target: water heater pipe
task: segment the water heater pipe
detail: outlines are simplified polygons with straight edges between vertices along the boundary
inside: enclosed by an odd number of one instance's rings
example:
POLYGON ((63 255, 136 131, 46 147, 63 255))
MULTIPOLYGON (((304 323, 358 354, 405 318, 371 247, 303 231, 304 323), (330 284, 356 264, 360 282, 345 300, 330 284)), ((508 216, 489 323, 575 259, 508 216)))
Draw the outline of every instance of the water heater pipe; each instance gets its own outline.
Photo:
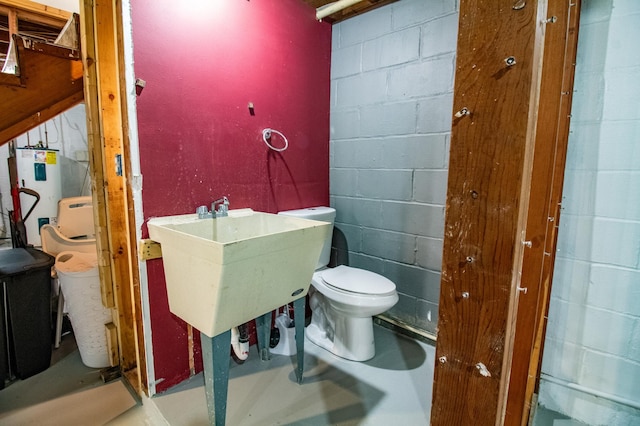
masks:
POLYGON ((596 397, 627 406, 640 411, 640 402, 608 393, 586 386, 571 382, 543 373, 542 373, 540 379, 571 389, 596 397))
POLYGON ((316 13, 316 19, 321 20, 325 17, 338 12, 344 9, 364 0, 339 0, 321 7, 317 8, 316 13))

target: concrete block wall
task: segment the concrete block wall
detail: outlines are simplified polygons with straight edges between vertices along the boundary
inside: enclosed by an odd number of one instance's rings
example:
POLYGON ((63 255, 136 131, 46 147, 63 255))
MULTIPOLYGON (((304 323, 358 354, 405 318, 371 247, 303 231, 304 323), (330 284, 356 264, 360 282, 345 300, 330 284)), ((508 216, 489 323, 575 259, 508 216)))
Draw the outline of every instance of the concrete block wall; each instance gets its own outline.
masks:
POLYGON ((332 206, 337 209, 336 230, 334 237, 334 262, 376 271, 394 281, 400 294, 400 301, 387 315, 434 334, 437 323, 449 142, 451 126, 455 57, 458 22, 457 0, 401 0, 333 26, 330 164, 330 194, 332 206))
POLYGON ((640 97, 640 57, 635 41, 640 35, 640 3, 632 0, 589 0, 582 3, 574 99, 556 264, 542 370, 543 374, 539 403, 588 424, 625 425, 640 425, 640 109, 637 102, 640 97), (595 398, 594 392, 605 394, 595 398))

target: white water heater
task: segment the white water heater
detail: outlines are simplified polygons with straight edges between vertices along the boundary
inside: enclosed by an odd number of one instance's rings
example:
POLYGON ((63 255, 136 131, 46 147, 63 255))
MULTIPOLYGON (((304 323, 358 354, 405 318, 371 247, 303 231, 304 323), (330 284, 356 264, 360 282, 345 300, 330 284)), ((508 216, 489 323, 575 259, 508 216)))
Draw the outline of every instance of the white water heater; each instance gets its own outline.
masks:
MULTIPOLYGON (((26 147, 24 148, 16 148, 16 164, 19 188, 27 188, 35 191, 40 195, 40 200, 25 222, 25 226, 27 234, 27 243, 37 247, 41 247, 40 227, 45 224, 51 224, 55 226, 57 222, 57 214, 58 202, 62 197, 61 173, 58 150, 40 148, 26 147)), ((20 193, 21 212, 24 217, 37 199, 32 196, 24 193, 20 193)))

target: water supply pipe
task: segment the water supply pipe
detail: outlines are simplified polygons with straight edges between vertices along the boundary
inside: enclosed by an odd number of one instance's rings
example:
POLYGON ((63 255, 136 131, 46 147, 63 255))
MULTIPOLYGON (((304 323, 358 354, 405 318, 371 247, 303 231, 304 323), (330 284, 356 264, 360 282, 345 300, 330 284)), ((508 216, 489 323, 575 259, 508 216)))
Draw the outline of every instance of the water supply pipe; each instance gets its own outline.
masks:
POLYGON ((316 19, 321 20, 325 17, 338 12, 344 9, 364 0, 339 0, 321 7, 317 8, 316 13, 316 19))
POLYGON ((231 345, 235 355, 238 359, 243 361, 247 359, 249 354, 249 341, 247 329, 247 325, 243 324, 237 327, 233 327, 231 330, 231 345))
POLYGON ((595 397, 604 399, 612 402, 630 407, 637 410, 640 410, 640 402, 622 397, 595 389, 590 387, 578 384, 543 373, 542 373, 540 378, 545 381, 577 391, 595 397))

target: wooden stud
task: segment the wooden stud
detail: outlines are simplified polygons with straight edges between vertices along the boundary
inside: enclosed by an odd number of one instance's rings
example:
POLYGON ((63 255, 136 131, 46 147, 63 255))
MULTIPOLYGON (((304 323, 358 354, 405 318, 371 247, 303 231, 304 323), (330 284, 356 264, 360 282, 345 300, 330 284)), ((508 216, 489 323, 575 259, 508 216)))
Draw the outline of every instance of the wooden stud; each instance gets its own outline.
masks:
POLYGON ((522 282, 526 284, 528 291, 519 297, 513 360, 510 375, 509 391, 505 421, 505 425, 527 425, 532 399, 540 363, 544 321, 547 311, 557 234, 558 207, 561 196, 568 137, 569 119, 577 42, 580 0, 549 2, 548 16, 554 16, 556 20, 547 20, 545 27, 545 42, 535 151, 526 234, 527 240, 531 240, 531 249, 525 251, 522 270, 522 282))
POLYGON ((105 183, 101 139, 101 132, 98 93, 98 74, 96 66, 95 36, 93 13, 93 3, 88 0, 82 3, 81 18, 81 35, 82 57, 84 68, 85 109, 87 120, 87 132, 89 151, 90 168, 92 176, 92 189, 94 220, 96 227, 96 242, 98 254, 98 266, 101 284, 102 303, 106 307, 114 307, 113 286, 111 268, 111 258, 109 252, 107 209, 107 202, 105 194, 105 183))
POLYGON ((111 322, 105 325, 105 331, 107 338, 107 347, 110 364, 113 367, 119 365, 118 335, 116 325, 111 322))
POLYGON ((144 357, 144 345, 139 343, 142 339, 139 279, 135 241, 131 236, 135 234, 131 219, 131 187, 127 179, 128 163, 127 158, 128 140, 124 134, 128 124, 123 117, 126 112, 122 104, 123 92, 123 77, 121 72, 122 40, 116 35, 121 32, 118 7, 114 2, 84 0, 81 5, 81 44, 85 69, 85 95, 92 176, 92 189, 96 235, 103 305, 116 307, 117 317, 120 368, 127 378, 136 377, 136 381, 129 383, 139 391, 146 388, 144 357), (114 158, 122 158, 121 169, 114 168, 114 158))
POLYGON ((8 25, 9 35, 9 39, 10 39, 14 36, 12 35, 18 34, 19 29, 18 24, 18 14, 16 10, 14 9, 8 9, 7 12, 8 25))
POLYGON ((130 312, 134 324, 133 337, 134 351, 137 355, 136 366, 138 380, 136 390, 147 392, 147 375, 144 326, 143 319, 141 283, 139 267, 139 261, 135 247, 137 236, 133 188, 135 176, 131 173, 132 168, 130 155, 131 149, 131 142, 129 138, 129 130, 128 96, 126 88, 126 71, 124 54, 125 48, 125 37, 122 18, 128 11, 123 11, 123 2, 117 1, 115 10, 116 22, 116 36, 119 59, 118 63, 119 67, 118 75, 120 80, 120 98, 122 117, 123 138, 122 143, 123 157, 122 162, 126 175, 125 185, 127 190, 125 194, 127 210, 120 212, 128 223, 128 241, 130 249, 130 288, 132 312, 130 312))
POLYGON ((189 364, 190 376, 194 376, 196 374, 195 361, 195 348, 194 333, 194 329, 191 324, 187 324, 188 348, 189 364))
POLYGON ((98 88, 99 113, 102 147, 103 167, 102 174, 107 183, 103 188, 106 198, 106 213, 112 281, 117 288, 112 290, 113 300, 119 316, 118 322, 120 343, 120 356, 121 370, 126 371, 137 366, 136 338, 136 328, 133 303, 133 263, 130 235, 127 192, 131 189, 127 184, 127 171, 123 164, 119 167, 115 167, 116 160, 124 155, 123 115, 121 97, 121 86, 119 62, 121 60, 117 43, 117 23, 115 2, 106 0, 94 2, 93 8, 94 30, 96 34, 95 43, 96 66, 100 81, 98 88))

